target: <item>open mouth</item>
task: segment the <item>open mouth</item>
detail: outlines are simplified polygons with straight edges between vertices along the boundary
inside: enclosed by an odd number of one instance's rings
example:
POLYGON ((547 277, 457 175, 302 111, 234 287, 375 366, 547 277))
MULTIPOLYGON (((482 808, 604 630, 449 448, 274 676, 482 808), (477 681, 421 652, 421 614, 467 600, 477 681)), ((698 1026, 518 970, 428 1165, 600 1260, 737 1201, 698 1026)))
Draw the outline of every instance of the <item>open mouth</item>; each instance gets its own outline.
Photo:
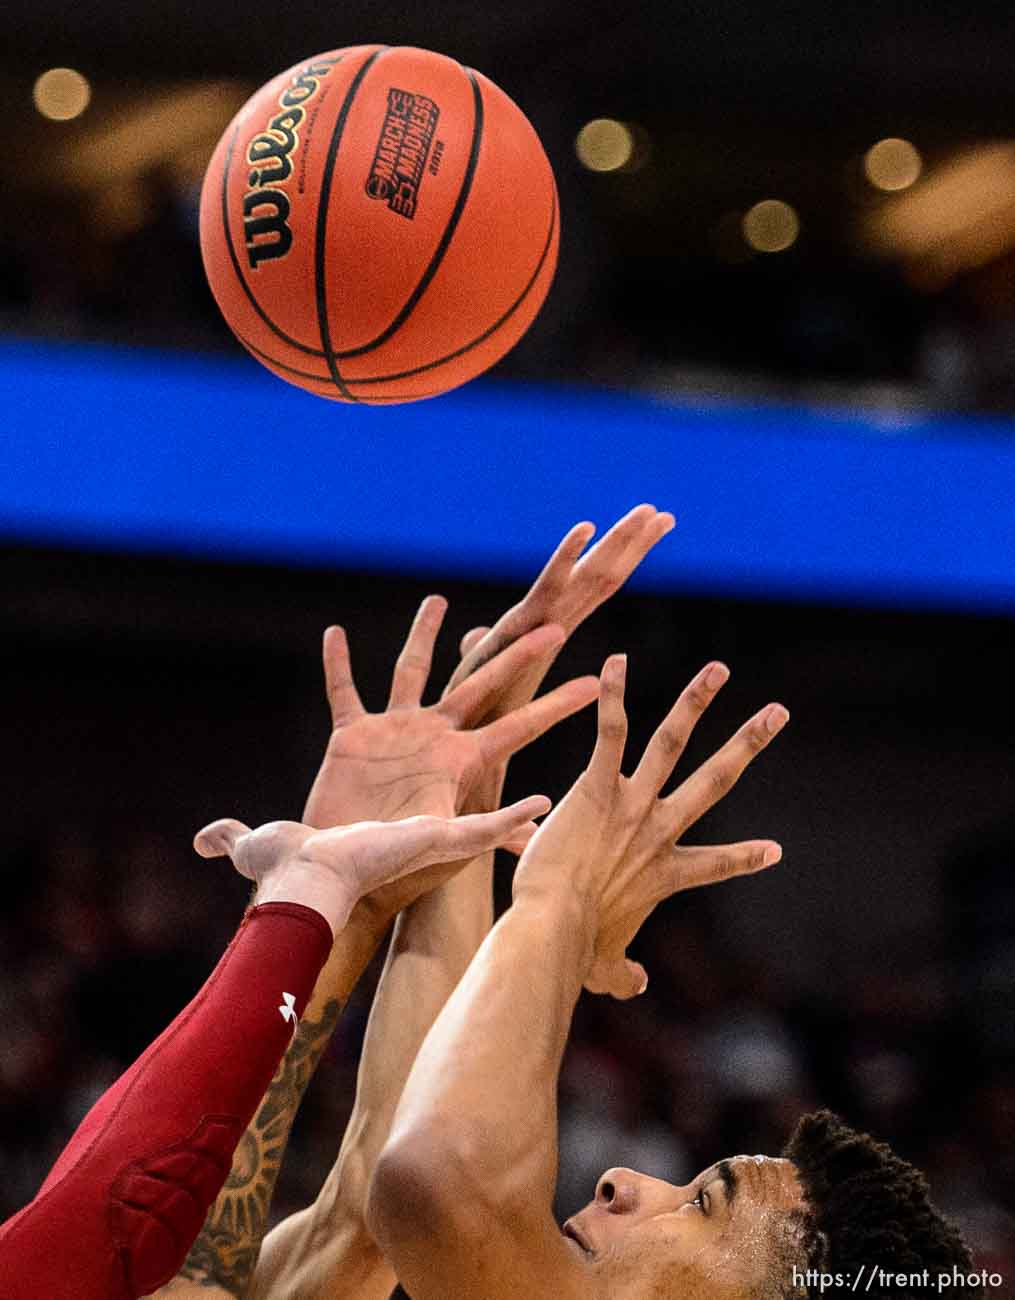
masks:
POLYGON ((587 1239, 577 1226, 569 1219, 562 1227, 561 1231, 566 1238, 575 1242, 585 1255, 592 1256, 594 1252, 590 1244, 587 1239))

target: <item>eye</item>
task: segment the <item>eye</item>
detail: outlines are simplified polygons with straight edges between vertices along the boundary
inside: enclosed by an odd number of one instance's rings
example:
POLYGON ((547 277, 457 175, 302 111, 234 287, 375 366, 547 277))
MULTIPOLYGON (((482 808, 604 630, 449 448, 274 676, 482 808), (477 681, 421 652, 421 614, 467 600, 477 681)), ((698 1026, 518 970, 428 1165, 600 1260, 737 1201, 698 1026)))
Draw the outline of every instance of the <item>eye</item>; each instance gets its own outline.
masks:
POLYGON ((697 1206, 702 1213, 706 1215, 710 1213, 711 1200, 709 1192, 704 1188, 700 1188, 697 1195, 691 1203, 697 1206))

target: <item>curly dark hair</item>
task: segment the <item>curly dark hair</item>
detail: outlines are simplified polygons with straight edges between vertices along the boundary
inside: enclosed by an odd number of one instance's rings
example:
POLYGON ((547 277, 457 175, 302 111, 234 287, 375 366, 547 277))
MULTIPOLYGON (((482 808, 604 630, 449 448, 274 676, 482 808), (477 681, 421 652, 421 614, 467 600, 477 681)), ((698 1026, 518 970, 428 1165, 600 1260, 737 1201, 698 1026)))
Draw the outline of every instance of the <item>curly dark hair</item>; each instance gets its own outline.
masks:
POLYGON ((957 1229, 932 1206, 925 1177, 883 1143, 853 1129, 828 1110, 802 1116, 782 1155, 794 1163, 804 1192, 806 1210, 798 1237, 799 1253, 807 1258, 806 1268, 824 1275, 823 1287, 812 1280, 803 1287, 789 1288, 788 1294, 829 1298, 862 1293, 872 1300, 927 1300, 938 1293, 938 1277, 946 1273, 950 1279, 942 1294, 967 1300, 984 1295, 982 1286, 955 1284, 974 1273, 970 1253, 957 1229))

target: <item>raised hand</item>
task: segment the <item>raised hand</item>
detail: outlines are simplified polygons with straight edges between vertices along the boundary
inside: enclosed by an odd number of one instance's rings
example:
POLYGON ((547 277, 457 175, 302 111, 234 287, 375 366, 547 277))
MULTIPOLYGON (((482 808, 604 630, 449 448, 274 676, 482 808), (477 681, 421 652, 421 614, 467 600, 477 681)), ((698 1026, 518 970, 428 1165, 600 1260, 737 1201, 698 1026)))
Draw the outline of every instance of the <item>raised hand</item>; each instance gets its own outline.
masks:
POLYGON ((336 934, 357 902, 378 888, 430 865, 471 857, 502 846, 526 842, 537 830, 531 819, 549 811, 550 801, 543 796, 532 796, 499 811, 456 818, 417 816, 394 822, 366 822, 320 831, 300 823, 284 821, 271 822, 254 830, 234 819, 221 819, 203 828, 194 839, 195 850, 204 857, 229 856, 240 874, 257 883, 256 903, 318 899, 336 934))
POLYGON ((536 627, 452 690, 437 704, 426 708, 420 703, 429 675, 435 641, 447 607, 442 597, 430 596, 422 603, 395 668, 386 712, 370 715, 363 707, 353 681, 346 639, 341 627, 328 628, 324 646, 325 676, 334 729, 304 812, 305 823, 323 827, 365 820, 392 820, 413 815, 451 816, 461 808, 470 786, 487 766, 500 764, 560 720, 586 706, 598 694, 598 683, 591 676, 570 681, 533 703, 509 711, 487 726, 476 726, 510 681, 537 659, 555 651, 565 637, 562 627, 536 627))
POLYGON ((531 700, 566 639, 596 609, 618 591, 656 543, 675 526, 673 515, 642 503, 617 522, 586 554, 582 554, 596 529, 591 522, 578 523, 565 536, 521 602, 507 610, 492 628, 476 628, 465 636, 461 646, 462 660, 448 684, 449 693, 505 648, 535 628, 545 624, 559 625, 566 636, 542 652, 504 682, 503 689, 489 701, 500 713, 531 700))
POLYGON ((624 696, 626 655, 608 658, 601 676, 597 743, 588 767, 527 846, 513 881, 515 897, 563 889, 578 891, 595 917, 595 941, 584 983, 587 989, 625 999, 644 991, 648 980, 643 966, 626 958, 626 949, 655 905, 674 893, 765 868, 781 859, 781 846, 769 840, 752 840, 716 846, 681 846, 677 841, 702 815, 731 790, 748 765, 784 726, 789 716, 782 704, 768 704, 746 723, 718 751, 664 798, 660 795, 686 745, 693 728, 730 674, 723 664, 713 663, 702 669, 682 693, 653 736, 632 777, 621 773, 627 730, 624 696))

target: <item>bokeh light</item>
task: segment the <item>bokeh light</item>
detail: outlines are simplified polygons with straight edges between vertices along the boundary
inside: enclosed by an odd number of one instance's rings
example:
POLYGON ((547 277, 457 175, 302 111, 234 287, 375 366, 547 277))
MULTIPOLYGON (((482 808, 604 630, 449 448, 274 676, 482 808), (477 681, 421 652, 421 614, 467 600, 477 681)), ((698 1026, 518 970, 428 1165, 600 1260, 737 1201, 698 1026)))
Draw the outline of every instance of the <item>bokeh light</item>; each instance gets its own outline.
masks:
POLYGON ((618 170, 630 162, 635 148, 634 134, 628 125, 615 119, 603 118, 590 121, 579 131, 575 143, 576 153, 581 163, 591 171, 606 172, 618 170))
POLYGON ((743 218, 742 227, 745 240, 752 249, 759 252, 773 253, 786 250, 796 242, 800 229, 799 217, 792 206, 782 200, 768 199, 759 202, 749 209, 743 218))
POLYGON ((82 114, 90 102, 91 88, 87 78, 77 70, 64 67, 55 67, 41 74, 34 83, 33 98, 36 108, 41 115, 52 120, 63 121, 74 119, 82 114))
POLYGON ((870 184, 880 190, 894 192, 909 188, 920 177, 923 166, 921 155, 911 142, 898 138, 886 138, 873 145, 864 156, 864 170, 870 184))

